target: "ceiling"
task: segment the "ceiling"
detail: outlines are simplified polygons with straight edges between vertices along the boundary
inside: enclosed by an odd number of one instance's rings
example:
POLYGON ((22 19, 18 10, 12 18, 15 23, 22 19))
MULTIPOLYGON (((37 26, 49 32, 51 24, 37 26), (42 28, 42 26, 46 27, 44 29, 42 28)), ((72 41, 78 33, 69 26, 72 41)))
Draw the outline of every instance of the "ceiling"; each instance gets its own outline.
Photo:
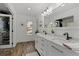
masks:
MULTIPOLYGON (((34 16, 35 15, 36 16, 40 14, 44 11, 49 7, 51 7, 54 9, 53 11, 52 12, 53 15, 55 13, 56 14, 64 12, 66 10, 73 9, 71 8, 79 7, 79 3, 64 3, 64 6, 62 8, 61 6, 56 8, 55 10, 54 7, 55 8, 57 5, 57 3, 7 3, 12 6, 14 10, 13 12, 16 12, 16 14, 23 15, 31 15, 29 16, 33 15, 34 16), (28 8, 31 8, 31 10, 28 10, 28 8)), ((4 3, 0 3, 0 14, 3 10, 3 13, 6 13, 11 14, 11 13, 8 8, 7 6, 8 5, 4 3)), ((9 8, 10 8, 10 7, 9 6, 9 8)))
POLYGON ((56 3, 13 3, 11 4, 16 12, 16 14, 27 15, 37 15, 42 14, 40 13, 44 11, 42 10, 44 10, 51 5, 52 5, 52 7, 56 5, 56 3), (31 10, 28 10, 28 8, 31 8, 31 10))
POLYGON ((54 8, 56 7, 58 3, 11 3, 13 7, 17 14, 26 15, 39 15, 40 14, 49 7, 51 6, 54 10, 53 11, 52 13, 61 13, 63 11, 71 9, 75 7, 78 7, 79 5, 79 3, 64 3, 64 6, 63 7, 59 7, 55 9, 54 8), (28 10, 28 8, 31 8, 31 10, 28 10))
POLYGON ((0 13, 3 14, 11 14, 11 13, 8 8, 7 6, 8 5, 4 3, 0 3, 0 13))
POLYGON ((64 3, 64 6, 61 6, 57 8, 52 11, 52 14, 59 14, 68 10, 70 10, 74 8, 79 7, 79 3, 64 3))

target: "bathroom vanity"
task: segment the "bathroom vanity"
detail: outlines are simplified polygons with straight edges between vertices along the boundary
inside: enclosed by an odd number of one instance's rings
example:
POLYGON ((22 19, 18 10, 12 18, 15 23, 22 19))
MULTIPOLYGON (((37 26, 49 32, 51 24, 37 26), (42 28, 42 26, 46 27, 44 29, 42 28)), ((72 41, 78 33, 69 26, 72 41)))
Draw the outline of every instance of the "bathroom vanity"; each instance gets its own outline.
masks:
MULTIPOLYGON (((66 40, 65 41, 63 37, 60 37, 60 36, 55 36, 55 35, 44 35, 44 34, 39 33, 37 34, 37 39, 35 40, 35 46, 37 50, 41 56, 79 56, 79 52, 78 51, 79 48, 77 48, 77 50, 76 49, 74 50, 73 48, 70 48, 71 47, 65 46, 64 44, 68 43, 67 44, 70 44, 72 42, 72 40, 71 41, 66 41, 66 40), (69 43, 70 42, 70 43, 69 43)), ((74 42, 74 41, 73 41, 74 42)), ((74 44, 74 43, 73 43, 74 44)), ((77 46, 77 45, 76 45, 77 46)), ((74 46, 73 46, 74 47, 74 46)))

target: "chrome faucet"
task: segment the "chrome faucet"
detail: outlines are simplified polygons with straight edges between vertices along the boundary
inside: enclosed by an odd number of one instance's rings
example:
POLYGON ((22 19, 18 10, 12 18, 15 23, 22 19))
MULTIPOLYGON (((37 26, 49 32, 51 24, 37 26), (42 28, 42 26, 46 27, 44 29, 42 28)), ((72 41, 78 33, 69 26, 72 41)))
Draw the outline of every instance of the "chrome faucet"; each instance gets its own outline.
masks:
POLYGON ((71 36, 70 38, 68 32, 67 32, 62 35, 66 35, 66 40, 69 40, 73 38, 71 36))

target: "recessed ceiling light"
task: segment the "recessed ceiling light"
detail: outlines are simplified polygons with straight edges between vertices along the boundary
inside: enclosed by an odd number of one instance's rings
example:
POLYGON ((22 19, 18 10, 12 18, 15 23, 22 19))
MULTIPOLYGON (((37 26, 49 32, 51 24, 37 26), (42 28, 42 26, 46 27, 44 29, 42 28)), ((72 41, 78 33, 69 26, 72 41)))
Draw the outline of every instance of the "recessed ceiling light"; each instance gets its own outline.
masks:
POLYGON ((28 10, 31 10, 31 8, 28 8, 28 10))

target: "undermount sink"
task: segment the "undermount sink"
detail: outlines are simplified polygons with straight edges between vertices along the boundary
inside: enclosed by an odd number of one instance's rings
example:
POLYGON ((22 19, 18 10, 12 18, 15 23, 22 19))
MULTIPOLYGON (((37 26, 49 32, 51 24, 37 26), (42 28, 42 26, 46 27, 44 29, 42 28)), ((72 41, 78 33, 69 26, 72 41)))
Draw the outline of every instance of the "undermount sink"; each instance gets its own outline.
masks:
POLYGON ((68 40, 63 43, 64 44, 69 47, 73 49, 72 50, 78 51, 77 50, 79 51, 79 40, 75 40, 71 39, 73 40, 68 40))

